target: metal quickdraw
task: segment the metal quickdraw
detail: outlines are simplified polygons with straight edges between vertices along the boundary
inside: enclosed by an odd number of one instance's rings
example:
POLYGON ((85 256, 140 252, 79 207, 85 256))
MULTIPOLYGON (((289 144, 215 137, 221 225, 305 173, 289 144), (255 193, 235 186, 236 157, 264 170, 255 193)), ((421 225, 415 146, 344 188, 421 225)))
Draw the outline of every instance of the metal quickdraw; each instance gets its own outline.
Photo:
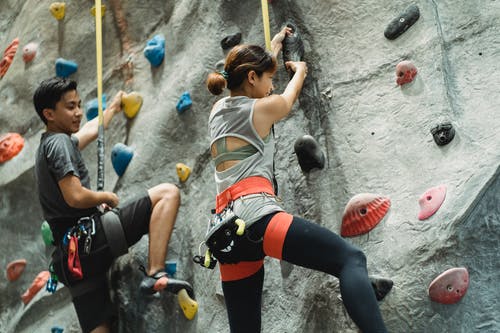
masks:
POLYGON ((49 270, 50 274, 50 278, 48 280, 46 284, 46 291, 47 291, 53 294, 56 291, 58 282, 58 277, 55 272, 53 266, 54 265, 50 265, 49 270))

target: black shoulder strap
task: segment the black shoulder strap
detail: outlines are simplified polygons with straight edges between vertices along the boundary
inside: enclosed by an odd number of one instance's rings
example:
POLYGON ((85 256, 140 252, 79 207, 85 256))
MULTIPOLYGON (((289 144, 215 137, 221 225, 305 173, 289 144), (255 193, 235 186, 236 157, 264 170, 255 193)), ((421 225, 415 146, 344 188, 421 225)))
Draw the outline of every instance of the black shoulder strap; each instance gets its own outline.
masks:
MULTIPOLYGON (((275 169, 275 165, 274 152, 273 154, 273 183, 274 187, 275 195, 278 195, 278 185, 277 180, 275 175, 276 173, 275 169)), ((272 131, 273 139, 275 139, 275 136, 274 123, 271 128, 272 131)))

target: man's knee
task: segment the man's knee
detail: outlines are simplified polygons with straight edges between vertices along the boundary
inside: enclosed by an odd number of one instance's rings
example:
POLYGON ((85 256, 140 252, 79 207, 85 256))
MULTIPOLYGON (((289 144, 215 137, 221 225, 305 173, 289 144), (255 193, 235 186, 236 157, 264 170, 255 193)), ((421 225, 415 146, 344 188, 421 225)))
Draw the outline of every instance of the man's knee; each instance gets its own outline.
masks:
POLYGON ((180 206, 180 191, 176 185, 168 183, 164 183, 156 186, 152 188, 148 191, 152 202, 153 206, 161 200, 165 200, 173 203, 180 206))

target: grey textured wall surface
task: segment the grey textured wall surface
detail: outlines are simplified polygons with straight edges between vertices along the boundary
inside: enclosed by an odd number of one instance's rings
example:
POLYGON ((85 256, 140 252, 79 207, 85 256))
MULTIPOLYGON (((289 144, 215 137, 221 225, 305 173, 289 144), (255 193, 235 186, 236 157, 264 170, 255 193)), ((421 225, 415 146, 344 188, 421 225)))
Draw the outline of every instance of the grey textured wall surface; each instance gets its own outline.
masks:
MULTIPOLYGON (((290 18, 297 24, 305 44, 305 60, 310 68, 303 91, 290 116, 276 125, 277 149, 277 177, 285 207, 291 213, 305 217, 339 233, 345 203, 359 192, 379 193, 391 197, 392 205, 387 217, 369 234, 349 239, 367 253, 369 273, 391 277, 396 285, 380 306, 390 332, 499 332, 500 228, 500 117, 498 110, 500 79, 500 1, 496 0, 357 0, 273 0, 269 6, 271 33, 276 33, 290 18), (470 271, 470 288, 459 304, 445 305, 430 302, 426 290, 433 278, 448 268, 464 266, 470 271), (326 167, 303 175, 293 151, 294 141, 304 133, 316 137, 327 157, 326 167), (383 33, 386 25, 412 2, 420 7, 420 19, 395 41, 386 40, 383 33), (428 189, 441 184, 447 185, 446 199, 438 212, 428 220, 418 221, 418 197, 428 189), (395 85, 395 65, 402 60, 411 60, 419 70, 415 81, 402 87, 395 85), (429 130, 440 122, 452 122, 457 134, 450 144, 440 147, 435 144, 429 130)), ((207 75, 225 55, 219 43, 222 38, 240 30, 244 43, 264 44, 260 1, 212 0, 147 1, 109 0, 103 23, 104 92, 110 97, 119 90, 140 92, 145 99, 141 110, 132 121, 118 115, 106 133, 106 190, 116 191, 122 201, 138 191, 162 182, 176 183, 181 187, 182 203, 167 258, 178 262, 177 276, 193 283, 200 307, 193 321, 186 321, 174 297, 166 293, 150 300, 140 296, 137 288, 142 276, 137 267, 147 261, 147 236, 116 262, 110 275, 112 295, 120 314, 119 332, 229 332, 218 270, 211 271, 195 266, 191 260, 203 238, 207 216, 214 202, 213 164, 209 160, 207 123, 210 107, 217 99, 203 86, 207 75), (161 66, 153 69, 141 52, 149 39, 158 32, 166 36, 166 58, 161 66), (109 156, 112 146, 120 141, 134 148, 134 158, 121 178, 114 173, 109 156), (185 90, 191 92, 193 107, 181 115, 176 112, 176 101, 185 90), (194 170, 186 183, 180 185, 174 168, 181 161, 194 170)), ((33 172, 34 155, 43 127, 32 107, 32 94, 40 81, 55 74, 54 61, 58 56, 78 62, 79 70, 71 77, 77 80, 83 104, 96 96, 95 37, 93 18, 89 11, 94 1, 66 1, 66 18, 58 22, 49 13, 50 1, 1 0, 0 5, 0 51, 18 36, 21 45, 8 72, 0 81, 0 133, 18 132, 27 140, 19 156, 0 165, 0 220, 1 268, 14 259, 27 258, 28 264, 20 280, 11 282, 0 276, 0 332, 48 332, 54 324, 65 328, 65 332, 80 332, 66 288, 62 288, 53 296, 43 291, 26 307, 19 298, 39 271, 46 270, 50 254, 40 238, 41 215, 33 172), (22 47, 29 42, 39 42, 39 54, 30 65, 22 62, 22 47)), ((263 301, 263 332, 357 332, 343 307, 336 278, 266 258, 266 273, 263 301), (292 270, 286 278, 281 273, 292 270)), ((95 186, 97 164, 95 144, 83 152, 95 186)), ((275 87, 281 93, 288 80, 280 55, 275 87)))

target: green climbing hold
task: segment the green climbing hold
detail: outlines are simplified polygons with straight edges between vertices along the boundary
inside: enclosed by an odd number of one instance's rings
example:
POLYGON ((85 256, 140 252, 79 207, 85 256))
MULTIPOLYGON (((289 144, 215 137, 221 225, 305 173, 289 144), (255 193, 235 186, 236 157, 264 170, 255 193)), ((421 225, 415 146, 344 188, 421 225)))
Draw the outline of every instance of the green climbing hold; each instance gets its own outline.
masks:
POLYGON ((52 245, 54 244, 54 240, 53 237, 52 232, 49 225, 47 221, 44 221, 41 226, 41 230, 42 236, 44 242, 47 246, 52 245))

